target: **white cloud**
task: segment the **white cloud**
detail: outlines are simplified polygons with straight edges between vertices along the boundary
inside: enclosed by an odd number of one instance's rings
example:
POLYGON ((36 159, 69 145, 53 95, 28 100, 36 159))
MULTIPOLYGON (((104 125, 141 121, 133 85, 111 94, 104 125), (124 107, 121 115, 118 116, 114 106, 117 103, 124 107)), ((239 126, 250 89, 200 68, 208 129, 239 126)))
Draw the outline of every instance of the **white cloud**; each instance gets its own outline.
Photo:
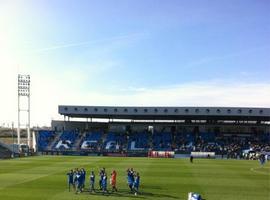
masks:
POLYGON ((136 90, 127 94, 129 95, 123 94, 108 95, 100 93, 88 94, 87 98, 93 105, 97 104, 102 105, 129 105, 152 106, 223 106, 255 107, 270 107, 270 95, 268 91, 270 90, 270 83, 260 83, 256 84, 242 83, 228 83, 222 82, 210 81, 208 82, 197 82, 180 85, 161 88, 145 88, 142 90, 136 90))
MULTIPOLYGON (((62 119, 57 112, 58 105, 62 104, 71 105, 102 105, 125 106, 228 106, 251 107, 270 107, 270 83, 258 83, 254 84, 248 83, 233 83, 212 81, 206 82, 197 82, 161 88, 145 88, 137 90, 129 86, 123 87, 124 91, 120 89, 114 93, 107 94, 102 91, 96 92, 86 92, 75 87, 70 88, 66 81, 70 78, 68 76, 64 79, 57 80, 53 77, 36 75, 38 76, 32 76, 31 97, 31 107, 32 125, 50 125, 51 119, 62 119)), ((1 84, 5 80, 8 87, 1 85, 1 91, 3 91, 0 107, 1 112, 0 119, 0 123, 16 121, 17 117, 16 112, 17 107, 16 88, 16 74, 11 75, 2 77, 1 84)), ((83 74, 78 73, 76 78, 80 79, 83 74)))

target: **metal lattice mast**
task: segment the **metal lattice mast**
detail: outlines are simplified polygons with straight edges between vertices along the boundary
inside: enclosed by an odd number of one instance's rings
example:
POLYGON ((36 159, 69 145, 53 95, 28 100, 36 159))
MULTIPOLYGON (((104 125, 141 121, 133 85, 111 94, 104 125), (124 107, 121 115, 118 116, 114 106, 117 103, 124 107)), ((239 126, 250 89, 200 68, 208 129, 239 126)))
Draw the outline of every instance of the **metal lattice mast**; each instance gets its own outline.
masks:
POLYGON ((17 134, 18 144, 21 144, 20 131, 21 125, 21 116, 20 118, 21 112, 27 112, 27 121, 25 125, 27 130, 27 143, 29 148, 30 146, 30 140, 31 142, 30 133, 30 75, 23 75, 19 74, 18 77, 18 123, 17 134), (21 104, 21 98, 27 98, 27 108, 25 109, 21 104))

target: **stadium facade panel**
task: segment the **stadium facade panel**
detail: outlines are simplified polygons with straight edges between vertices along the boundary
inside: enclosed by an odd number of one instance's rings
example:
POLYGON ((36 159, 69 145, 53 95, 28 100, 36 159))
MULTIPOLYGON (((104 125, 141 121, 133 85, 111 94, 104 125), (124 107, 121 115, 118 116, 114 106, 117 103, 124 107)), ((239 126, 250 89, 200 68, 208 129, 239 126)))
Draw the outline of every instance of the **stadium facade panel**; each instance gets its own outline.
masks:
POLYGON ((59 114, 69 117, 80 118, 95 118, 118 119, 138 119, 145 120, 149 119, 158 120, 169 120, 194 119, 216 119, 253 120, 261 120, 270 121, 270 108, 239 107, 140 107, 118 106, 87 106, 65 105, 59 105, 58 110, 59 114))

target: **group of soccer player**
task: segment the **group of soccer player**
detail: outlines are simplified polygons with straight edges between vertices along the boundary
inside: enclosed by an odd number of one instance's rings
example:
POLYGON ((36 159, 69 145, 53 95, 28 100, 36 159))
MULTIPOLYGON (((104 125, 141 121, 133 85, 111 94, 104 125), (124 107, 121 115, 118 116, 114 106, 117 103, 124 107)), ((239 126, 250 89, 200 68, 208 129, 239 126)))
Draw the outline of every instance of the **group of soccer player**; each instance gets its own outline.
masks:
MULTIPOLYGON (((76 168, 75 170, 71 170, 67 173, 68 179, 68 185, 69 191, 74 190, 76 194, 80 193, 86 190, 86 172, 83 167, 80 169, 76 168)), ((134 171, 133 168, 131 168, 127 170, 127 182, 131 192, 135 195, 137 195, 139 190, 140 180, 140 178, 139 173, 134 171)), ((99 190, 102 191, 102 194, 109 194, 109 192, 107 188, 107 181, 108 179, 107 174, 105 168, 101 168, 99 172, 99 190)), ((94 171, 90 171, 89 182, 89 189, 88 191, 92 193, 96 192, 95 185, 95 175, 94 171)), ((117 192, 116 181, 117 174, 115 170, 113 170, 110 177, 111 192, 117 192)))
POLYGON ((133 168, 129 168, 131 169, 127 169, 127 179, 128 185, 130 189, 131 192, 134 192, 135 195, 137 195, 139 189, 140 181, 140 177, 139 173, 134 171, 133 168))
POLYGON ((70 192, 71 188, 76 191, 76 194, 82 192, 85 186, 86 171, 83 168, 81 169, 76 168, 75 170, 69 170, 71 171, 67 173, 68 179, 68 186, 70 192))

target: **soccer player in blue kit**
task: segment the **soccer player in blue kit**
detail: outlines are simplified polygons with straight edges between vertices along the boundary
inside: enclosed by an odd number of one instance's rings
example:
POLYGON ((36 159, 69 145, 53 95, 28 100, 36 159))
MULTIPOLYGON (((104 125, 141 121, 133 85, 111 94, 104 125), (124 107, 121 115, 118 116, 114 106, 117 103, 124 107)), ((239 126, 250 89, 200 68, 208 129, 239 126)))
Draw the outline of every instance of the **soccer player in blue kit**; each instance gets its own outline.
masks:
POLYGON ((76 185, 76 194, 80 193, 81 192, 82 192, 83 179, 82 172, 81 171, 77 171, 76 176, 76 183, 75 181, 76 185))
POLYGON ((105 168, 104 167, 100 170, 99 174, 100 178, 99 182, 100 190, 102 190, 102 183, 103 177, 105 173, 105 168))
POLYGON ((105 192, 108 193, 107 186, 107 176, 105 172, 103 175, 102 181, 101 185, 102 183, 102 192, 104 196, 105 192))
POLYGON ((94 187, 95 181, 95 176, 94 171, 91 171, 90 180, 90 190, 88 191, 93 192, 95 191, 94 187))
POLYGON ((129 169, 127 169, 127 182, 131 192, 132 192, 132 190, 134 179, 134 172, 129 169))
POLYGON ((69 170, 71 171, 68 173, 67 172, 68 179, 68 183, 69 191, 70 193, 70 188, 72 185, 73 190, 75 186, 74 183, 74 174, 73 170, 69 170))
POLYGON ((83 167, 81 170, 82 181, 81 188, 84 189, 85 185, 86 172, 83 167))
POLYGON ((138 172, 135 176, 135 177, 134 181, 133 186, 134 193, 136 196, 139 190, 140 180, 140 176, 138 172))

